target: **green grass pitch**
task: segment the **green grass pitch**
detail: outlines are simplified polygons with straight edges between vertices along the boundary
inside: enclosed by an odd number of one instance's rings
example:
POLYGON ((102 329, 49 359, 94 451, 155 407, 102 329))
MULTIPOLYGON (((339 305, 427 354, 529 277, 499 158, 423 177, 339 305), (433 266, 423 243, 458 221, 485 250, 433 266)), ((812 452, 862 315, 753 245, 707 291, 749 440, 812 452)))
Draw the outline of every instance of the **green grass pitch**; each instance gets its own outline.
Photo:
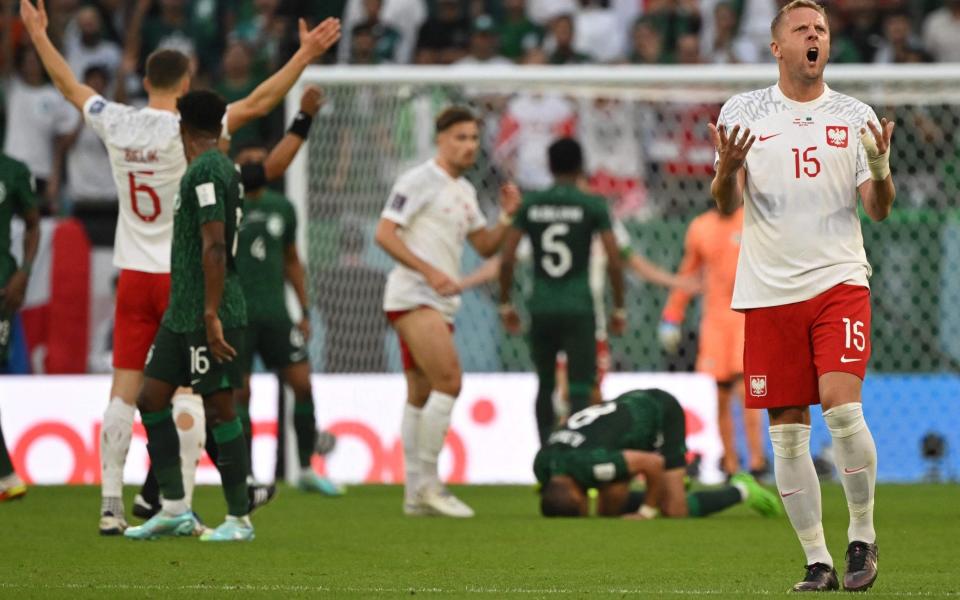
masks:
MULTIPOLYGON (((190 537, 147 542, 97 536, 96 525, 99 489, 91 487, 32 487, 23 501, 0 504, 0 598, 288 598, 314 596, 370 598, 398 597, 641 598, 704 596, 711 598, 741 598, 782 595, 802 574, 803 555, 787 520, 766 520, 741 507, 704 519, 627 522, 613 519, 551 520, 538 518, 532 487, 458 487, 455 492, 477 510, 477 518, 462 521, 401 517, 401 490, 394 486, 357 486, 342 499, 325 499, 284 487, 274 502, 254 516, 258 539, 248 544, 205 545, 190 537)), ((886 486, 877 489, 877 514, 880 548, 880 576, 870 596, 889 597, 960 597, 960 485, 886 486)), ((841 565, 845 548, 847 516, 841 488, 830 484, 824 488, 824 523, 833 557, 841 565)), ((219 523, 224 509, 218 487, 200 487, 195 506, 210 525, 219 523)))

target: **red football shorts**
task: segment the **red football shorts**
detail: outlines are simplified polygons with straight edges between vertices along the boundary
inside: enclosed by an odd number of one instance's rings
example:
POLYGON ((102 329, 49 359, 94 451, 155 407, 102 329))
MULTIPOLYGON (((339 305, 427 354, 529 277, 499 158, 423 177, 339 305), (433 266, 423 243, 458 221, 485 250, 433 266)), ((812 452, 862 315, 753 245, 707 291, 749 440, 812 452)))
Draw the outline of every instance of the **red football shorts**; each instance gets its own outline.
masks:
POLYGON ((147 353, 154 339, 169 301, 171 279, 169 273, 149 273, 131 270, 121 270, 117 285, 113 339, 113 368, 143 371, 147 353))
POLYGON ((807 301, 778 306, 745 310, 745 346, 744 359, 745 405, 749 408, 772 408, 820 404, 818 378, 828 372, 846 372, 864 378, 871 350, 870 337, 871 312, 869 291, 866 287, 842 284, 835 287, 807 301))
MULTIPOLYGON (((403 367, 404 371, 418 369, 418 366, 407 344, 398 333, 398 337, 403 367)), ((398 319, 411 312, 416 309, 409 310, 387 311, 385 313, 387 318, 390 323, 394 323, 398 319)), ((448 323, 449 332, 454 332, 454 325, 448 323)))
MULTIPOLYGON (((596 346, 597 367, 596 380, 596 385, 601 385, 612 364, 612 360, 608 341, 604 339, 596 339, 596 346)), ((557 355, 556 368, 558 372, 565 372, 567 368, 567 358, 566 353, 562 352, 557 355)))

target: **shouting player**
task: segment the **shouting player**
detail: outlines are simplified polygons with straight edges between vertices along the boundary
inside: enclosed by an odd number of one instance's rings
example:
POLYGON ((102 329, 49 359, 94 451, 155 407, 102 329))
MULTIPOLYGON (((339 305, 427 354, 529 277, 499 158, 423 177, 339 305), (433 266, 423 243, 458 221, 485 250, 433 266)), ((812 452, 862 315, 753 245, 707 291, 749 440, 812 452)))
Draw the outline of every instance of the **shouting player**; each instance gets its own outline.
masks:
POLYGON ((749 474, 741 473, 732 478, 730 487, 687 494, 685 490, 686 434, 684 411, 676 399, 661 389, 630 391, 611 401, 603 402, 571 415, 564 427, 554 432, 535 458, 534 473, 541 485, 541 513, 545 516, 588 516, 587 490, 595 487, 598 492, 597 514, 601 516, 618 516, 630 513, 630 518, 651 519, 661 515, 669 517, 706 516, 745 501, 751 508, 768 517, 782 514, 776 497, 761 487, 749 474), (630 482, 638 475, 644 475, 646 490, 642 496, 629 493, 630 482))
POLYGON ((510 302, 517 246, 525 234, 530 236, 535 266, 534 287, 529 303, 531 317, 530 348, 539 383, 535 409, 541 445, 545 444, 556 423, 553 401, 557 355, 561 350, 566 354, 571 413, 587 408, 596 381, 597 365, 594 304, 589 282, 589 268, 592 241, 596 233, 601 239, 607 258, 614 305, 610 328, 615 335, 622 333, 626 323, 623 274, 617 243, 611 230, 611 219, 605 199, 584 193, 576 185, 582 175, 583 159, 580 143, 570 138, 564 138, 553 143, 548 150, 549 165, 555 184, 545 191, 527 194, 512 228, 507 233, 501 258, 500 279, 500 314, 509 333, 520 333, 520 318, 510 302))
MULTIPOLYGON (((244 373, 243 390, 238 399, 238 411, 250 442, 250 375, 255 354, 259 354, 268 369, 279 371, 282 381, 293 389, 295 400, 293 420, 301 471, 297 483, 300 490, 334 496, 342 495, 342 489, 316 473, 311 466, 311 459, 317 451, 317 428, 307 343, 310 338, 309 303, 304 270, 296 248, 296 213, 290 201, 265 186, 266 178, 249 175, 257 172, 268 156, 266 148, 249 144, 239 151, 236 157, 244 183, 244 216, 240 228, 237 261, 247 306, 248 325, 241 365, 244 373), (301 321, 294 324, 287 311, 284 282, 291 283, 301 307, 301 321)), ((301 101, 301 108, 286 137, 297 140, 295 151, 308 135, 312 121, 322 103, 322 91, 311 86, 305 91, 301 101)))
POLYGON ((455 517, 473 517, 473 510, 445 489, 438 477, 437 464, 449 426, 452 410, 461 387, 461 370, 452 333, 454 316, 460 304, 459 276, 464 242, 468 241, 485 258, 498 252, 513 215, 520 204, 520 192, 510 183, 501 190, 499 224, 489 230, 478 204, 476 190, 462 175, 475 164, 479 147, 479 123, 476 116, 467 108, 451 107, 441 112, 435 122, 437 157, 403 174, 394 186, 376 231, 376 242, 399 263, 388 276, 383 307, 400 339, 407 389, 401 431, 404 446, 405 476, 404 513, 411 516, 433 514, 455 517))
MULTIPOLYGON (((40 235, 40 219, 32 176, 26 165, 4 154, 0 154, 0 373, 6 368, 11 340, 13 318, 24 302, 30 271, 38 250, 40 235), (19 267, 11 251, 11 223, 14 216, 18 216, 24 221, 23 248, 22 258, 19 267)), ((22 497, 26 492, 26 486, 14 471, 0 426, 0 502, 22 497)))
POLYGON ((873 513, 877 459, 876 446, 862 414, 861 388, 870 354, 870 267, 865 254, 858 211, 858 193, 866 214, 877 222, 889 216, 896 193, 888 162, 893 122, 878 122, 872 108, 825 85, 822 73, 830 53, 830 35, 824 9, 810 0, 796 0, 784 6, 773 19, 771 50, 779 66, 779 82, 774 86, 734 96, 723 106, 717 125, 710 127, 718 153, 711 192, 721 211, 729 214, 742 202, 745 207, 743 236, 732 306, 745 312, 745 378, 747 407, 768 409, 777 487, 806 556, 806 576, 793 587, 798 591, 834 590, 840 586, 822 529, 820 488, 810 451, 810 405, 820 404, 834 444, 833 451, 850 512, 844 588, 853 591, 867 590, 877 577, 877 549, 873 513))
MULTIPOLYGON (((729 477, 741 470, 736 445, 732 405, 733 397, 743 399, 743 353, 744 315, 730 308, 741 240, 743 209, 738 206, 731 215, 712 209, 692 221, 686 234, 684 255, 678 272, 682 276, 703 276, 704 305, 700 328, 696 370, 713 376, 718 386, 718 422, 724 453, 721 467, 729 477)), ((676 353, 681 340, 681 324, 692 294, 683 289, 676 289, 670 295, 664 308, 658 334, 661 344, 667 352, 676 353)), ((762 416, 759 410, 745 409, 743 418, 748 450, 748 464, 751 474, 759 478, 767 472, 767 464, 762 448, 762 416)))
POLYGON ((185 153, 190 166, 182 179, 175 206, 170 302, 148 356, 137 404, 148 437, 148 449, 161 492, 162 510, 141 526, 128 528, 123 534, 133 539, 147 539, 162 535, 190 535, 199 526, 186 500, 180 466, 179 442, 170 404, 178 386, 189 386, 203 398, 217 445, 219 470, 228 507, 227 520, 215 530, 204 533, 200 539, 214 541, 250 540, 254 538, 247 491, 248 459, 242 426, 235 409, 234 390, 243 387, 239 355, 242 351, 246 312, 242 287, 236 270, 237 232, 242 216, 240 176, 233 163, 219 149, 220 128, 226 107, 224 100, 211 91, 190 92, 177 101, 185 153))
MULTIPOLYGON (((169 300, 171 248, 174 197, 186 167, 176 102, 190 87, 189 59, 175 50, 159 50, 147 58, 145 85, 149 105, 141 110, 105 100, 90 87, 80 84, 46 33, 48 20, 43 1, 36 7, 28 0, 21 0, 20 15, 48 74, 59 91, 81 111, 87 124, 102 138, 108 149, 121 204, 114 251, 114 265, 121 269, 117 291, 114 336, 114 368, 111 399, 104 414, 101 441, 102 494, 100 534, 117 535, 126 528, 122 499, 123 470, 132 434, 136 396, 142 382, 145 359, 169 300)), ((339 21, 330 18, 309 32, 300 20, 300 47, 288 63, 245 98, 230 105, 222 132, 228 135, 248 122, 265 115, 282 99, 308 64, 325 52, 339 38, 339 21)), ((184 479, 189 497, 203 444, 203 409, 198 400, 184 389, 175 402, 176 420, 182 440, 184 479)))

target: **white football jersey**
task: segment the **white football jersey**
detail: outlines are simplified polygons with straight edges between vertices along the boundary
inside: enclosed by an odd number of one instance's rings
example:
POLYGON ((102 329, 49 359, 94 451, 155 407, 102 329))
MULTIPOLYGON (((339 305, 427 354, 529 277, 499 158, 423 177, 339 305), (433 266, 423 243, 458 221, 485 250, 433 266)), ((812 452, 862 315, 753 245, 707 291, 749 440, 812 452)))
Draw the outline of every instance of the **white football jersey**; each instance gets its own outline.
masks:
POLYGON ((93 96, 84 104, 83 111, 85 121, 104 142, 108 150, 120 207, 114 247, 114 265, 119 268, 152 273, 169 273, 173 226, 173 208, 181 179, 187 167, 180 131, 179 117, 176 113, 144 107, 140 109, 109 101, 100 96, 93 96))
MULTIPOLYGON (((463 177, 454 179, 432 159, 404 174, 396 181, 381 217, 400 225, 399 236, 414 254, 455 280, 460 280, 462 255, 465 241, 469 234, 485 227, 487 221, 479 208, 476 191, 472 184, 463 177)), ((422 306, 429 306, 441 312, 451 323, 460 303, 460 296, 441 296, 432 289, 420 273, 398 264, 389 274, 385 288, 384 311, 410 310, 422 306)))
POLYGON ((744 225, 732 305, 736 309, 777 306, 806 300, 842 283, 867 286, 871 269, 866 257, 857 209, 858 186, 870 178, 860 134, 870 120, 879 123, 873 110, 864 103, 826 88, 818 99, 803 103, 790 100, 775 86, 734 96, 722 108, 718 122, 730 130, 736 125, 750 129, 756 140, 747 157, 744 196, 744 225))

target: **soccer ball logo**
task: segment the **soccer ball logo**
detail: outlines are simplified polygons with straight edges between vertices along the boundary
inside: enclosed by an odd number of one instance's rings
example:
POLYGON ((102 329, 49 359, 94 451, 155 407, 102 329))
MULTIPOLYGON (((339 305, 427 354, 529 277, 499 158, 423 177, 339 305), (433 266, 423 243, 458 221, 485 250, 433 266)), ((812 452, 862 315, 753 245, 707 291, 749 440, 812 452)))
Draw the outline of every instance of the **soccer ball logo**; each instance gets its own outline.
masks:
POLYGON ((828 145, 840 148, 846 148, 848 145, 848 128, 845 126, 828 126, 826 129, 827 143, 828 145))
POLYGON ((763 397, 767 395, 767 379, 765 375, 760 376, 750 376, 750 391, 752 396, 757 397, 763 397))

